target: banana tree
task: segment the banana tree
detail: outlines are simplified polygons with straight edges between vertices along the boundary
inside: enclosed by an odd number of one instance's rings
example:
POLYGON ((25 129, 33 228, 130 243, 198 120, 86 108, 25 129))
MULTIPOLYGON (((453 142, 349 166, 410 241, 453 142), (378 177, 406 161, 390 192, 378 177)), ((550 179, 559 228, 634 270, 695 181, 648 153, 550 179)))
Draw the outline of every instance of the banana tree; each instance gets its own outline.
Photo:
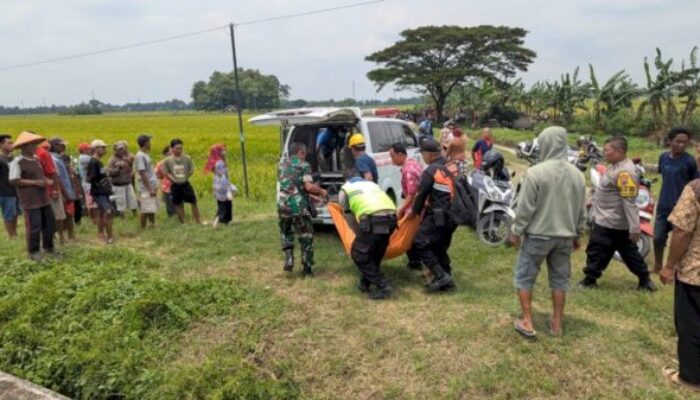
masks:
POLYGON ((561 84, 559 88, 557 96, 559 105, 565 122, 568 123, 572 122, 574 114, 578 109, 583 110, 587 110, 585 102, 590 96, 590 84, 582 82, 579 78, 579 68, 577 67, 572 74, 567 73, 561 76, 561 84))
POLYGON ((680 95, 683 99, 684 108, 681 114, 681 124, 685 125, 690 119, 697 107, 700 94, 700 68, 698 68, 697 57, 698 47, 695 47, 691 50, 689 62, 689 68, 686 69, 685 65, 685 61, 682 63, 681 74, 683 74, 685 79, 681 82, 680 89, 680 95))
POLYGON ((685 72, 680 73, 672 70, 673 59, 663 60, 661 49, 656 49, 657 54, 654 60, 654 67, 656 71, 656 76, 652 78, 651 67, 647 57, 644 60, 644 68, 647 86, 644 93, 647 97, 641 104, 638 111, 638 118, 648 107, 651 111, 655 130, 672 126, 677 118, 677 110, 675 104, 675 100, 680 92, 680 86, 682 82, 689 73, 685 72))
POLYGON ((641 94, 641 91, 624 70, 619 71, 613 75, 601 86, 598 82, 593 65, 589 64, 590 76, 591 83, 590 86, 593 103, 594 118, 596 131, 604 128, 602 121, 604 116, 609 118, 623 108, 631 107, 633 99, 641 94))

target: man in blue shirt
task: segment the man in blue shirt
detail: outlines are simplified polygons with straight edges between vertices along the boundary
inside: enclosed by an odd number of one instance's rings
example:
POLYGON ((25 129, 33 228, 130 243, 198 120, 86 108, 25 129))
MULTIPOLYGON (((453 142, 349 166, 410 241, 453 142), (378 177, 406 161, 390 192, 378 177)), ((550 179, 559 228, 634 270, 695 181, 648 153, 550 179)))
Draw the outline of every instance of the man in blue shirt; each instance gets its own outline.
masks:
POLYGON ((376 164, 373 158, 365 153, 366 146, 364 137, 362 134, 356 133, 351 136, 348 144, 352 151, 353 156, 355 160, 355 167, 362 175, 367 180, 376 183, 378 182, 378 173, 376 164))
POLYGON ((662 186, 656 210, 656 221, 654 229, 654 241, 655 263, 653 272, 657 273, 662 269, 664 252, 669 232, 674 228, 668 221, 668 217, 676 204, 685 186, 691 181, 698 177, 698 169, 694 157, 685 151, 692 136, 690 130, 680 127, 672 129, 668 134, 668 140, 670 144, 670 151, 664 153, 659 157, 658 168, 659 172, 662 176, 662 186))
POLYGON ((319 170, 328 171, 332 170, 331 165, 333 152, 335 151, 337 144, 337 134, 333 128, 320 128, 316 140, 316 151, 319 158, 319 170))

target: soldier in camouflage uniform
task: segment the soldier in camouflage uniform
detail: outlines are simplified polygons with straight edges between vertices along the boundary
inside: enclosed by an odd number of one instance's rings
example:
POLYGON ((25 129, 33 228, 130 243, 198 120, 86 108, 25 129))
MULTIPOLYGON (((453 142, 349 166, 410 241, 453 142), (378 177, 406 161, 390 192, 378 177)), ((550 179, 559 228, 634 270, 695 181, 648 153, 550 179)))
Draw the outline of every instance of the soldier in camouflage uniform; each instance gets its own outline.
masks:
POLYGON ((278 209, 279 223, 282 245, 286 258, 284 266, 284 271, 291 272, 294 266, 294 231, 298 236, 302 257, 303 272, 304 276, 313 276, 312 268, 313 264, 313 229, 309 204, 309 194, 327 197, 327 192, 313 182, 310 165, 304 161, 306 156, 306 147, 303 143, 295 142, 290 145, 290 157, 280 162, 278 173, 279 192, 278 209))

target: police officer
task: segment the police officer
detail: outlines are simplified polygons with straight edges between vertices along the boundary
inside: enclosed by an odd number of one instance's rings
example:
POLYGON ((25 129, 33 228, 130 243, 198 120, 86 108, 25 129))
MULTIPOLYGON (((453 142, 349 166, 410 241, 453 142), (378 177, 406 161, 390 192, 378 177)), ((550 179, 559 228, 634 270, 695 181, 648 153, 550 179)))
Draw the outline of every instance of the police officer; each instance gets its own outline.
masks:
POLYGON ((622 137, 615 137, 606 141, 604 148, 604 156, 609 165, 593 195, 591 212, 593 225, 588 246, 586 250, 587 258, 584 270, 585 278, 579 283, 580 287, 594 287, 616 251, 620 254, 627 267, 639 280, 638 289, 653 292, 656 288, 649 276, 648 268, 636 245, 640 235, 639 212, 636 202, 639 177, 632 161, 627 158, 627 140, 622 137))
POLYGON ((448 253, 453 234, 458 226, 450 218, 448 212, 454 187, 452 177, 459 175, 458 166, 454 163, 450 163, 441 155, 440 146, 434 139, 428 138, 421 143, 420 150, 423 158, 428 165, 421 176, 420 186, 414 202, 414 206, 406 214, 419 216, 425 208, 425 214, 418 233, 415 238, 413 246, 421 261, 432 273, 435 278, 426 286, 427 292, 435 292, 445 290, 453 290, 455 286, 451 274, 451 263, 448 253))
POLYGON ((358 288, 362 293, 367 293, 370 299, 376 300, 385 299, 391 296, 392 289, 389 283, 379 268, 389 243, 390 237, 397 225, 396 218, 396 206, 386 193, 375 183, 364 178, 357 169, 348 169, 344 174, 346 182, 341 188, 339 195, 339 202, 344 208, 348 208, 356 218, 359 228, 351 249, 351 256, 360 271, 361 276, 358 288), (370 292, 371 285, 376 285, 377 291, 370 292))
POLYGON ((294 266, 294 231, 297 233, 302 255, 303 276, 313 276, 312 268, 313 264, 313 228, 309 194, 327 197, 327 191, 313 183, 310 165, 305 160, 307 148, 305 144, 298 142, 292 142, 289 151, 290 157, 280 162, 278 173, 279 192, 278 209, 279 223, 282 245, 286 258, 284 266, 284 271, 291 272, 294 266))

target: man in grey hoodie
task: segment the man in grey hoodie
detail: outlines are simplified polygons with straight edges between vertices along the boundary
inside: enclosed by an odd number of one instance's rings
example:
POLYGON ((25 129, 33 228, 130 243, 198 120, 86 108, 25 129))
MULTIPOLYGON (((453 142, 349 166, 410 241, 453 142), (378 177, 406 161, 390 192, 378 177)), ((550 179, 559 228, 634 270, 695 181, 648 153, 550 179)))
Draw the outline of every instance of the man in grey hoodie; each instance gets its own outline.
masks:
POLYGON ((532 320, 531 310, 532 290, 541 265, 546 259, 547 263, 554 311, 548 323, 551 335, 561 336, 564 305, 571 274, 571 255, 573 250, 579 248, 579 238, 585 229, 586 219, 585 196, 585 181, 582 173, 567 161, 568 146, 566 129, 559 127, 549 127, 541 132, 538 138, 541 150, 540 163, 530 168, 524 177, 518 199, 517 207, 510 240, 513 245, 520 245, 522 236, 522 245, 519 252, 514 281, 522 309, 522 315, 514 324, 516 331, 527 337, 534 337, 536 334, 532 320))

